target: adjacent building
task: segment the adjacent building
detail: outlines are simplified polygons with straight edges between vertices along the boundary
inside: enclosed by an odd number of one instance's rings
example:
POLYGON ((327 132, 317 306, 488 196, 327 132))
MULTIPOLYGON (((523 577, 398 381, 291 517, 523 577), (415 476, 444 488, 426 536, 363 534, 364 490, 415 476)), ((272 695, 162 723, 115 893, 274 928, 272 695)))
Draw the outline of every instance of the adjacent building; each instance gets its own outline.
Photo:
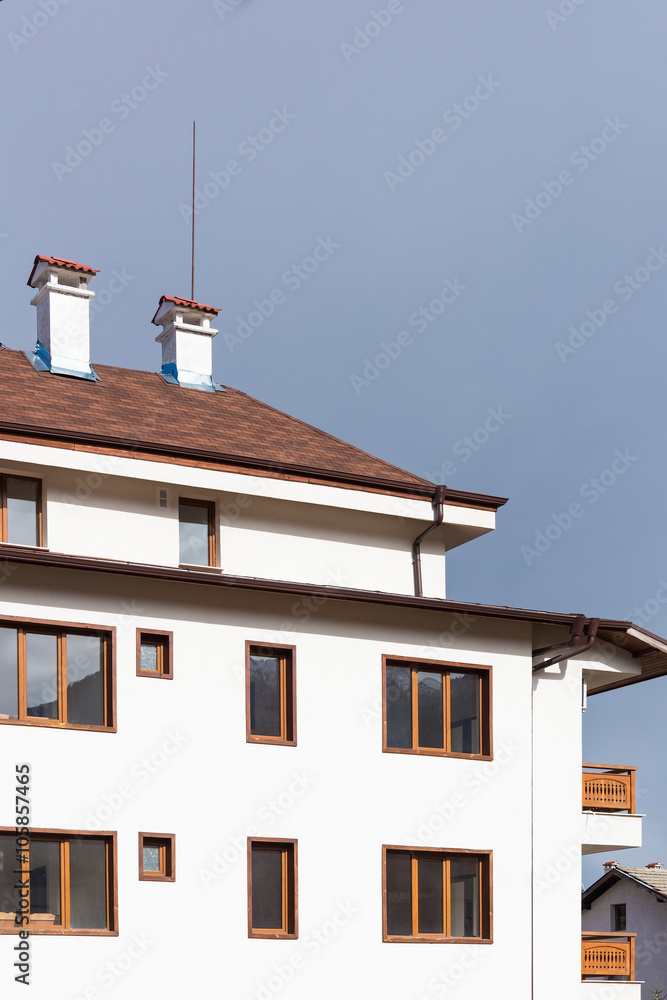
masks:
POLYGON ((517 999, 639 1000, 630 936, 621 961, 608 962, 603 936, 581 940, 580 856, 641 845, 641 821, 634 803, 634 769, 582 764, 582 698, 667 673, 667 643, 629 622, 459 602, 446 597, 447 552, 492 530, 505 499, 436 486, 213 380, 212 345, 217 308, 164 295, 154 317, 163 359, 155 373, 92 364, 88 315, 95 269, 57 258, 37 257, 30 278, 38 320, 35 352, 0 348, 0 979, 4 997, 22 996, 24 957, 34 1000, 196 995, 258 1000, 381 996, 398 1000, 486 995, 490 988, 517 999))

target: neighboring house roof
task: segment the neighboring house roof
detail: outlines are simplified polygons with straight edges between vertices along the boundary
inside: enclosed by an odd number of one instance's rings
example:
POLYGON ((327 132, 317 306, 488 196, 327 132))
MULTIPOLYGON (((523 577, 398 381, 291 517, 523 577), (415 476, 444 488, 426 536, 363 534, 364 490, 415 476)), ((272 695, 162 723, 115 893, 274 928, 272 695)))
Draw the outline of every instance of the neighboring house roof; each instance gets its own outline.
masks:
MULTIPOLYGON (((102 381, 69 378, 36 371, 23 351, 0 349, 0 436, 15 435, 115 448, 141 450, 183 461, 208 460, 244 469, 263 470, 287 477, 301 477, 432 499, 436 485, 369 454, 329 434, 269 406, 231 387, 223 393, 198 392, 169 384, 160 374, 100 365, 94 366, 102 381)), ((507 501, 503 498, 448 490, 448 500, 495 510, 507 501)))
POLYGON ((623 867, 616 865, 607 870, 601 878, 582 893, 582 908, 590 909, 592 903, 619 882, 624 881, 634 884, 644 889, 651 894, 667 900, 667 868, 651 868, 623 867))

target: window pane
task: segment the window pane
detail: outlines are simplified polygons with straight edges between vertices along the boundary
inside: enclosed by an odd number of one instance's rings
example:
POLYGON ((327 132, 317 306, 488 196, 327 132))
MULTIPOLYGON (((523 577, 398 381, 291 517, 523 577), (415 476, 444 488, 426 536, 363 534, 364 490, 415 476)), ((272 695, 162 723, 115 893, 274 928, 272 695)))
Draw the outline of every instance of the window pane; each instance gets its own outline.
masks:
POLYGON ((93 635, 67 634, 66 639, 67 688, 67 718, 69 723, 98 726, 105 726, 104 695, 104 644, 101 637, 93 635))
POLYGON ((425 671, 418 671, 418 701, 419 747, 444 748, 443 735, 443 676, 441 672, 425 671))
POLYGON ((141 642, 140 661, 141 670, 154 672, 158 672, 158 647, 156 643, 141 642))
POLYGON ((70 927, 80 929, 107 929, 107 889, 106 866, 106 845, 103 840, 95 839, 76 840, 72 839, 69 846, 70 862, 70 927))
POLYGON ((27 716, 54 719, 58 718, 57 674, 57 636, 48 634, 28 633, 26 637, 27 653, 27 716))
POLYGON ((420 934, 443 934, 443 863, 442 858, 418 858, 418 929, 420 934))
POLYGON ((407 936, 412 936, 412 900, 411 877, 411 857, 408 852, 386 851, 386 888, 387 930, 388 935, 407 936))
POLYGON ((161 873, 160 860, 160 847, 157 845, 153 845, 145 843, 143 847, 143 870, 146 872, 161 873))
POLYGON ((196 505, 181 501, 179 505, 179 540, 180 544, 179 559, 181 563, 200 565, 209 565, 209 507, 196 505))
POLYGON ((273 656, 250 655, 250 730, 252 735, 281 737, 280 669, 280 658, 273 656))
POLYGON ((34 546, 39 544, 38 531, 38 494, 39 484, 34 481, 11 477, 7 477, 7 524, 8 542, 16 544, 21 544, 34 546))
POLYGON ((60 843, 55 841, 32 840, 30 846, 30 902, 31 922, 40 927, 61 924, 61 888, 60 843), (33 921, 33 915, 37 915, 37 919, 33 921))
POLYGON ((411 683, 411 668, 407 666, 386 665, 386 682, 387 746, 393 748, 412 748, 412 706, 411 683))
POLYGON ((451 893, 451 937, 480 937, 479 920, 479 873, 480 863, 477 857, 471 858, 452 858, 450 865, 451 893))
POLYGON ((283 928, 282 866, 283 851, 278 848, 261 847, 254 845, 252 849, 252 925, 254 929, 279 929, 283 928))
POLYGON ((18 718, 18 672, 17 659, 18 655, 17 630, 3 627, 0 631, 0 718, 18 718))
POLYGON ((13 920, 18 907, 18 891, 13 887, 20 876, 13 871, 19 867, 16 858, 16 839, 15 835, 0 834, 0 920, 5 920, 9 914, 13 920))
POLYGON ((450 682, 451 749, 455 752, 477 754, 481 752, 480 745, 479 726, 480 708, 479 704, 480 686, 479 674, 471 673, 450 673, 450 682))

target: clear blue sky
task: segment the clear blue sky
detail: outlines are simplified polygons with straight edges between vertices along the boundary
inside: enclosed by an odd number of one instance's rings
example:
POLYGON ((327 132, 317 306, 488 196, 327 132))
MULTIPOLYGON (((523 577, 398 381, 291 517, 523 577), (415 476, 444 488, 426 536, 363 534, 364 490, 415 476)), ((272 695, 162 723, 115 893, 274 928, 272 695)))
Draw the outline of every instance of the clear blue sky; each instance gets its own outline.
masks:
MULTIPOLYGON (((216 0, 96 0, 3 0, 0 9, 0 77, 5 98, 0 239, 3 273, 4 344, 29 350, 34 343, 35 319, 25 282, 35 253, 64 256, 101 269, 94 288, 106 291, 115 270, 125 277, 94 320, 94 361, 156 370, 160 359, 150 320, 161 294, 190 296, 189 198, 192 119, 198 128, 197 299, 222 309, 215 347, 215 377, 421 475, 464 489, 510 496, 494 534, 456 550, 450 561, 449 594, 453 598, 639 620, 654 633, 667 634, 667 608, 655 597, 667 575, 664 524, 666 398, 663 389, 667 292, 665 149, 665 8, 659 0, 630 5, 620 0, 483 0, 335 0, 216 0), (530 552, 555 515, 566 526, 540 555, 530 552), (275 288, 285 293, 272 315, 248 317, 265 303, 275 288)), ((585 759, 638 764, 646 847, 618 859, 633 864, 667 859, 662 762, 666 679, 592 699, 585 722, 585 759)), ((604 856, 585 863, 586 883, 598 876, 604 856)))

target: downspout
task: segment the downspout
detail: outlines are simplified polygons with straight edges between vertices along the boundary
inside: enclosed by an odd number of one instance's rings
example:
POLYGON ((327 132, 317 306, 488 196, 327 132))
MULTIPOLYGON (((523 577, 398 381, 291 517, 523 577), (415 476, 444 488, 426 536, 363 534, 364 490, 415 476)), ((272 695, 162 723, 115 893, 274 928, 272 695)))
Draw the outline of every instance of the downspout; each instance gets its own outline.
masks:
MULTIPOLYGON (((577 640, 581 634, 581 631, 577 634, 573 632, 572 638, 566 648, 559 654, 533 667, 533 672, 540 670, 569 658, 575 657, 593 647, 596 641, 599 619, 589 619, 584 629, 587 639, 584 643, 577 645, 577 640)), ((579 619, 571 627, 572 632, 578 624, 579 619)), ((555 646, 554 650, 561 647, 555 646)), ((541 651, 547 652, 548 648, 541 651)))
POLYGON ((446 497, 447 488, 443 484, 436 487, 432 503, 435 513, 434 520, 414 541, 412 547, 412 557, 415 597, 423 597, 423 592, 421 566, 421 543, 429 534, 442 524, 444 516, 444 505, 446 497))
MULTIPOLYGON (((561 653, 550 658, 537 666, 533 666, 533 675, 537 671, 569 658, 572 658, 589 649, 595 644, 599 625, 599 619, 590 619, 586 622, 585 616, 579 616, 571 627, 571 638, 569 642, 561 653), (576 645, 583 631, 587 637, 586 642, 576 645)), ((530 793, 531 801, 531 962, 531 999, 535 998, 534 967, 534 948, 535 940, 534 917, 534 850, 535 842, 534 819, 534 690, 531 682, 531 789, 530 793)), ((535 650, 533 655, 537 655, 564 647, 564 643, 551 647, 545 647, 535 650)))

